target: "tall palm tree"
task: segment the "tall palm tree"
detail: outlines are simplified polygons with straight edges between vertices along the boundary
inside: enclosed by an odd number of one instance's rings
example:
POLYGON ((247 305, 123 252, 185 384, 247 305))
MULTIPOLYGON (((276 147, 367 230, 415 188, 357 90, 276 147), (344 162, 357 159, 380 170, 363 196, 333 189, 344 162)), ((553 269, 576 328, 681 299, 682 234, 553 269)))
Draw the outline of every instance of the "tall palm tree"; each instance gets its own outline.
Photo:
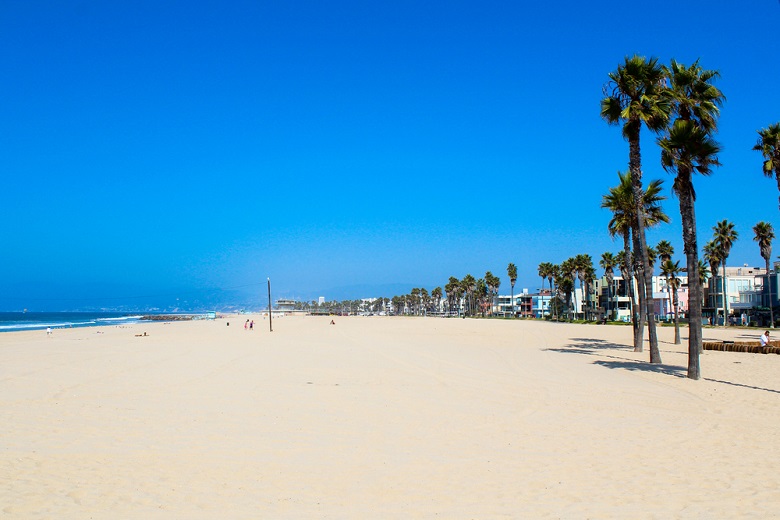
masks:
MULTIPOLYGON (((609 189, 609 193, 603 196, 601 207, 609 209, 614 214, 608 225, 609 233, 613 238, 618 235, 623 238, 624 254, 624 259, 627 271, 624 276, 628 289, 632 305, 632 321, 634 328, 634 350, 640 353, 643 349, 644 317, 641 311, 644 307, 645 294, 641 289, 645 284, 646 279, 637 275, 638 299, 634 291, 634 267, 645 267, 638 261, 638 241, 634 239, 637 222, 635 215, 635 208, 633 186, 632 180, 628 173, 618 172, 619 182, 618 186, 609 189), (633 254, 631 247, 632 241, 635 245, 633 254)), ((641 204, 645 221, 650 226, 669 221, 660 204, 665 198, 661 193, 662 180, 653 180, 644 191, 641 204)), ((655 357, 651 348, 651 358, 660 360, 660 352, 656 352, 655 357)), ((645 250, 645 258, 649 259, 645 250)))
POLYGON ((623 64, 619 65, 615 71, 609 74, 610 81, 605 86, 605 96, 601 102, 601 116, 609 124, 622 125, 623 136, 629 142, 629 167, 631 175, 637 224, 635 229, 639 246, 638 259, 644 267, 645 303, 644 311, 647 317, 650 345, 650 363, 661 363, 655 324, 652 294, 652 276, 647 256, 647 246, 645 234, 645 217, 642 207, 643 192, 640 141, 641 128, 643 124, 652 131, 657 132, 665 128, 669 119, 670 105, 664 94, 664 71, 655 58, 648 59, 636 55, 630 58, 626 57, 623 64))
MULTIPOLYGON (((553 290, 553 282, 555 278, 555 275, 558 270, 558 266, 548 262, 547 265, 546 271, 548 282, 550 286, 550 303, 552 306, 554 293, 553 290)), ((555 319, 557 320, 557 310, 554 309, 553 311, 555 315, 555 319)))
POLYGON ((702 286, 706 285, 711 275, 711 273, 708 267, 706 262, 702 260, 698 260, 698 271, 700 282, 702 286))
MULTIPOLYGON (((720 251, 715 241, 711 239, 703 248, 703 254, 705 261, 709 264, 711 276, 716 277, 718 273, 721 262, 720 251)), ((718 304, 717 301, 717 281, 715 277, 713 285, 715 286, 714 306, 716 310, 716 316, 718 304)), ((690 277, 689 279, 689 287, 690 285, 690 277)))
POLYGON ((758 242, 760 253, 766 264, 766 285, 769 297, 770 319, 770 328, 774 328, 773 305, 770 278, 770 260, 772 252, 772 241, 775 237, 772 225, 770 223, 761 221, 757 223, 753 228, 754 234, 754 241, 758 242))
MULTIPOLYGON (((631 304, 634 305, 633 283, 631 281, 631 271, 632 271, 630 259, 630 251, 628 257, 625 250, 620 250, 615 256, 616 263, 620 271, 622 279, 624 280, 624 296, 629 297, 631 304)), ((616 296, 619 296, 618 291, 616 287, 616 296)))
POLYGON ((447 295, 448 311, 451 315, 453 308, 457 308, 459 313, 459 305, 462 292, 460 281, 455 277, 451 276, 448 282, 445 286, 445 290, 447 295))
POLYGON ((574 290, 574 278, 575 268, 573 264, 573 259, 570 258, 561 263, 555 274, 556 274, 556 286, 563 295, 564 297, 564 308, 568 311, 569 321, 573 321, 572 311, 574 310, 571 301, 572 294, 574 290))
POLYGON ((604 252, 601 257, 599 264, 604 270, 608 284, 607 307, 607 316, 611 317, 611 310, 612 287, 614 279, 614 268, 616 265, 616 259, 612 252, 604 252))
POLYGON ((594 270, 592 258, 589 254, 578 254, 574 259, 577 269, 576 268, 577 277, 580 282, 580 286, 585 305, 585 319, 588 320, 589 293, 588 289, 590 284, 589 283, 593 276, 594 270))
POLYGON ((681 344, 679 326, 679 310, 678 289, 681 284, 681 281, 679 277, 680 270, 679 261, 673 262, 670 260, 666 260, 661 266, 661 272, 666 277, 669 294, 670 303, 674 313, 675 335, 675 344, 681 344))
POLYGON ((491 271, 487 271, 484 278, 484 281, 487 287, 489 297, 491 301, 490 309, 490 313, 492 316, 492 309, 496 302, 495 301, 500 285, 500 279, 494 275, 493 275, 491 271))
POLYGON ((437 313, 441 313, 441 301, 443 293, 441 287, 437 285, 431 292, 431 296, 432 300, 435 304, 435 309, 437 313))
POLYGON ((569 308, 570 321, 573 321, 576 317, 577 312, 576 289, 574 285, 579 267, 574 257, 572 257, 561 263, 561 269, 565 279, 571 280, 572 284, 571 292, 567 296, 567 305, 570 305, 569 308))
MULTIPOLYGON (((667 261, 671 261, 671 258, 674 253, 674 249, 670 242, 666 240, 662 240, 656 245, 655 250, 660 258, 662 268, 667 261)), ((668 276, 666 280, 668 287, 669 285, 669 281, 668 276)), ((669 297, 671 304, 671 293, 669 297)))
POLYGON ((647 247, 649 264, 651 269, 651 272, 654 272, 654 269, 655 263, 658 257, 658 254, 654 247, 648 245, 647 247))
POLYGON ((474 310, 474 294, 477 287, 477 281, 471 274, 467 274, 461 281, 461 288, 464 294, 468 299, 466 309, 468 315, 473 316, 474 310))
POLYGON ((420 298, 422 305, 423 314, 426 315, 430 304, 431 299, 429 292, 424 288, 420 288, 420 298))
POLYGON ((537 272, 540 277, 542 281, 542 291, 544 288, 544 282, 546 277, 551 274, 550 272, 552 268, 552 264, 548 262, 542 262, 538 265, 537 272))
POLYGON ((738 237, 738 233, 735 229, 734 224, 724 219, 716 224, 713 228, 715 235, 714 237, 720 251, 723 273, 722 281, 723 285, 724 309, 724 326, 729 326, 728 317, 729 313, 728 306, 727 284, 726 261, 730 253, 733 243, 738 237))
POLYGON ((511 298, 510 302, 512 311, 512 315, 514 318, 514 302, 513 291, 517 278, 517 268, 514 263, 509 263, 507 267, 507 274, 510 280, 511 288, 511 298))
POLYGON ((688 377, 694 379, 701 378, 699 359, 702 338, 701 325, 702 286, 699 281, 698 264, 698 251, 695 215, 695 193, 692 181, 693 172, 708 176, 712 171, 712 167, 720 165, 716 156, 720 150, 718 143, 711 138, 711 133, 716 132, 719 109, 725 99, 721 91, 712 84, 719 76, 719 72, 702 69, 697 60, 689 68, 674 61, 666 72, 669 84, 667 91, 676 119, 667 133, 659 142, 662 151, 661 162, 666 171, 676 174, 673 189, 679 200, 684 247, 689 286, 689 336, 688 377))
POLYGON ((674 114, 678 119, 695 122, 699 127, 708 132, 716 131, 720 108, 725 100, 725 95, 712 83, 721 76, 718 71, 703 69, 699 64, 699 60, 688 66, 679 63, 672 59, 669 67, 664 67, 668 88, 665 94, 671 99, 674 114))
POLYGON ((410 293, 410 300, 413 314, 417 315, 419 310, 421 292, 420 288, 413 288, 410 293))
POLYGON ((634 350, 640 353, 643 349, 643 332, 641 324, 641 311, 636 299, 633 281, 634 277, 633 258, 631 247, 634 218, 633 188, 629 174, 618 172, 619 183, 616 187, 610 188, 608 194, 603 196, 601 207, 609 209, 614 214, 608 225, 609 234, 613 238, 619 235, 623 240, 622 262, 620 264, 621 270, 631 303, 632 315, 632 322, 634 337, 634 350))
POLYGON ((656 245, 655 250, 660 258, 662 263, 669 261, 674 253, 674 249, 670 242, 666 240, 662 240, 656 245))
POLYGON ((764 175, 770 178, 774 176, 778 186, 778 190, 780 190, 780 122, 769 125, 767 128, 758 131, 759 137, 757 143, 753 148, 753 150, 761 152, 765 160, 763 163, 762 168, 764 175))
POLYGON ((583 278, 584 290, 586 294, 586 319, 591 320, 593 319, 593 305, 591 296, 594 288, 594 283, 596 279, 596 270, 592 263, 588 266, 586 266, 583 278))

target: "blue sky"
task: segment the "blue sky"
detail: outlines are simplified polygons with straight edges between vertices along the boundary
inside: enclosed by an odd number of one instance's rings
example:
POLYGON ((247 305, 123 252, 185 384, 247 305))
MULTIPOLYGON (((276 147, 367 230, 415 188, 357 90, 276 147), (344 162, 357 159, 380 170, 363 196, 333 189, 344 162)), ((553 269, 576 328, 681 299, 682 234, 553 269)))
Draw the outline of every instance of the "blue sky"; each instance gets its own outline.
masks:
MULTIPOLYGON (((237 290, 262 304, 265 278, 272 277, 275 294, 304 298, 377 296, 390 285, 436 287, 452 276, 498 274, 507 290, 506 265, 513 261, 519 268, 518 288, 538 289, 537 265, 544 261, 557 263, 577 254, 620 250, 605 231, 610 214, 600 208, 601 196, 618 181, 616 172, 627 168, 628 148, 617 127, 609 127, 598 116, 603 83, 624 57, 635 53, 718 69, 727 100, 720 120, 721 166, 712 177, 696 179, 698 227, 702 246, 718 219, 734 221, 740 236, 727 263, 763 265, 750 228, 761 219, 778 226, 777 185, 762 175, 760 154, 751 151, 758 129, 780 120, 780 71, 776 64, 780 4, 776 0, 655 2, 652 9, 634 3, 434 1, 362 2, 53 2, 5 0, 0 6, 0 68, 0 158, 2 162, 0 308, 55 310, 97 300, 147 294, 167 298, 193 291, 237 290)), ((683 258, 678 201, 671 197, 664 205, 673 222, 649 233, 649 242, 669 239, 683 258)), ((644 178, 663 178, 668 193, 672 178, 661 169, 654 135, 643 135, 644 178)))

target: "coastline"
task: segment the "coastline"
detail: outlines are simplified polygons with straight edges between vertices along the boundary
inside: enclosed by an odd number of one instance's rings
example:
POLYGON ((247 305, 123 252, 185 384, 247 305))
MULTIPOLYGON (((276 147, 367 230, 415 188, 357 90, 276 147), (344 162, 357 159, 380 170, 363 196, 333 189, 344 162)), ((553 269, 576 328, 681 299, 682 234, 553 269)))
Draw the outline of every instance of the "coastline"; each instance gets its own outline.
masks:
MULTIPOLYGON (((673 328, 659 328, 664 365, 646 364, 647 353, 633 353, 630 328, 520 321, 385 317, 328 317, 286 317, 275 322, 272 334, 260 313, 199 321, 134 324, 124 327, 62 329, 49 338, 38 330, 0 334, 0 392, 1 478, 10 484, 0 491, 0 509, 7 518, 215 517, 250 518, 481 517, 613 518, 773 516, 780 506, 774 437, 780 422, 780 356, 707 351, 702 354, 702 381, 684 379, 687 344, 672 345, 673 328), (242 328, 245 318, 256 320, 254 332, 242 328)), ((744 329, 704 329, 705 340, 739 340, 755 333, 744 329)))

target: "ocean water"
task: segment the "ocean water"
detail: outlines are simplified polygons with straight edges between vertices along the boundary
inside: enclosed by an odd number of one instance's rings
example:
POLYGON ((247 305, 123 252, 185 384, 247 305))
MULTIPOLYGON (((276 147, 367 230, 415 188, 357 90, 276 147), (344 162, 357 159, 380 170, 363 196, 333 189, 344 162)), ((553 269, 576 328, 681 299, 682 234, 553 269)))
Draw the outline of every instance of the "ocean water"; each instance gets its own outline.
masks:
POLYGON ((50 327, 54 329, 59 328, 103 326, 114 326, 138 322, 142 315, 116 312, 0 312, 0 332, 31 330, 40 330, 50 327))

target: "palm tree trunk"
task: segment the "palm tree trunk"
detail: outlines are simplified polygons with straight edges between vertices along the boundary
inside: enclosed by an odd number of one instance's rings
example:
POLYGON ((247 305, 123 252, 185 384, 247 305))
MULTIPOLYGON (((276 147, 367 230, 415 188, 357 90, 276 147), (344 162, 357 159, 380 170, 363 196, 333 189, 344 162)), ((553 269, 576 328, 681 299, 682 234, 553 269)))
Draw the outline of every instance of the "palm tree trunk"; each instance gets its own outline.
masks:
POLYGON ((645 296, 645 310, 648 326, 650 349, 650 363, 661 363, 661 360, 654 317, 652 286, 652 273, 649 262, 645 232, 645 220, 643 198, 640 141, 640 133, 639 120, 634 131, 629 131, 629 164, 635 201, 635 214, 637 222, 637 234, 640 247, 639 252, 643 269, 645 296))
POLYGON ((767 272, 766 277, 766 281, 768 292, 769 299, 770 319, 770 328, 774 329, 774 319, 773 315, 771 283, 770 276, 770 262, 769 258, 765 258, 766 266, 766 270, 767 272))
POLYGON ((690 177, 690 171, 679 169, 677 180, 680 187, 678 194, 680 205, 683 237, 687 266, 689 293, 689 307, 688 312, 689 330, 688 363, 687 377, 696 380, 701 379, 700 358, 702 347, 702 286, 700 282, 698 263, 698 253, 693 188, 690 177))
POLYGON ((634 336, 634 352, 643 352, 643 345, 642 336, 639 332, 639 318, 641 314, 636 299, 634 288, 634 283, 633 260, 630 244, 630 238, 628 233, 623 235, 624 241, 624 248, 626 267, 626 273, 627 277, 625 281, 631 303, 632 319, 632 324, 634 336))
POLYGON ((673 302, 674 310, 674 314, 675 336, 675 344, 680 344, 681 342, 679 326, 679 304, 678 295, 676 287, 673 289, 674 293, 674 304, 673 302))
POLYGON ((644 275, 643 277, 644 268, 642 264, 638 259, 640 248, 636 231, 632 234, 633 246, 633 252, 632 257, 635 262, 635 275, 637 299, 638 301, 637 310, 639 319, 638 320, 637 332, 638 336, 637 340, 643 347, 645 325, 646 321, 646 305, 645 300, 646 296, 644 275))
POLYGON ((724 258, 722 262, 722 294, 724 314, 724 328, 728 326, 728 315, 727 302, 728 300, 726 290, 727 285, 726 282, 726 259, 724 258))
POLYGON ((514 301, 513 292, 514 284, 511 284, 511 288, 510 305, 511 312, 513 319, 514 317, 514 301))

